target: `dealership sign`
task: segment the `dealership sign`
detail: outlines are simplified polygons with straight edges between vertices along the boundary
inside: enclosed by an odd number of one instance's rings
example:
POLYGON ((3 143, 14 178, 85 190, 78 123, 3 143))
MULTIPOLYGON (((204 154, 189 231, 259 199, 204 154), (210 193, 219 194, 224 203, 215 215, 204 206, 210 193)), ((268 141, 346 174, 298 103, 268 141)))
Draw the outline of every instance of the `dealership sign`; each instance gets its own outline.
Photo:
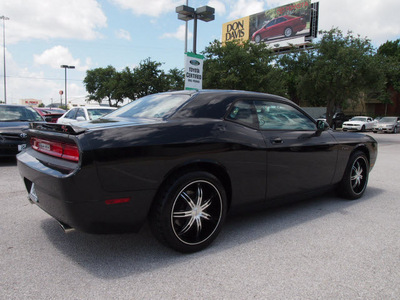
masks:
POLYGON ((235 41, 241 42, 250 40, 256 43, 262 43, 277 45, 277 42, 285 41, 293 44, 292 40, 296 40, 297 43, 304 43, 304 37, 311 37, 315 35, 317 23, 318 16, 315 12, 318 8, 318 3, 311 3, 311 0, 302 0, 255 14, 223 24, 222 33, 222 42, 235 41), (297 38, 302 37, 301 41, 297 38))
POLYGON ((203 59, 205 58, 201 55, 195 54, 196 53, 187 52, 186 54, 185 69, 185 89, 190 90, 198 90, 202 89, 203 64, 203 59))

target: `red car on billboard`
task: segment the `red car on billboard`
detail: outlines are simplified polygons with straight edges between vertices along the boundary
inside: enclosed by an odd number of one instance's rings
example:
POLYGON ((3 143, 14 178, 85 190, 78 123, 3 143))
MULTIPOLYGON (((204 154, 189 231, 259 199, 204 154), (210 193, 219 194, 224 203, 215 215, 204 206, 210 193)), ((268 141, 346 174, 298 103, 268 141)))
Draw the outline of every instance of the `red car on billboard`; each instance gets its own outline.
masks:
POLYGON ((273 19, 264 25, 252 35, 252 40, 259 44, 263 40, 273 37, 282 35, 286 37, 290 37, 294 35, 298 32, 304 30, 306 27, 306 19, 300 15, 300 17, 285 15, 286 16, 281 16, 277 18, 273 19))

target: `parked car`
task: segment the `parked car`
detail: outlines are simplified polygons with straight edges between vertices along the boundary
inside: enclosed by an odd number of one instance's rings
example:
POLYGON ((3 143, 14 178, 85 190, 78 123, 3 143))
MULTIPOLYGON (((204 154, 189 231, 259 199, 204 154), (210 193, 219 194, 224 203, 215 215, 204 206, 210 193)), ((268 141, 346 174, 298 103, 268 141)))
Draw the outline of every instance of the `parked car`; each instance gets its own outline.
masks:
MULTIPOLYGON (((342 112, 336 112, 333 117, 332 120, 331 124, 329 124, 333 130, 334 129, 341 128, 344 122, 349 120, 351 118, 347 116, 342 112)), ((326 113, 324 113, 324 114, 317 119, 317 120, 321 120, 326 122, 326 113)))
POLYGON ((374 125, 373 130, 374 133, 381 132, 396 133, 399 131, 400 125, 400 117, 383 117, 374 125))
POLYGON ((55 108, 35 108, 37 107, 33 108, 44 118, 46 122, 56 123, 57 121, 66 111, 61 109, 55 108))
POLYGON ((32 146, 18 156, 18 167, 31 200, 67 228, 73 228, 92 233, 135 231, 148 219, 153 232, 158 239, 177 251, 192 252, 204 249, 214 240, 220 231, 228 211, 241 210, 251 207, 266 207, 292 201, 328 188, 336 188, 340 195, 348 199, 356 199, 362 196, 366 188, 369 174, 377 158, 377 143, 372 137, 359 133, 346 133, 333 131, 322 121, 316 121, 291 101, 278 96, 244 91, 203 90, 171 92, 151 95, 139 99, 97 120, 70 125, 50 124, 34 124, 29 132, 32 146))
POLYGON ((94 120, 98 118, 115 110, 117 108, 113 107, 103 107, 98 106, 94 107, 76 107, 71 109, 62 116, 57 120, 57 123, 62 124, 68 124, 83 121, 87 121, 94 120))
POLYGON ((301 16, 300 17, 285 15, 287 16, 282 16, 274 19, 270 21, 263 25, 260 29, 253 33, 252 40, 259 44, 263 40, 273 37, 280 36, 282 35, 286 37, 290 37, 294 35, 298 32, 306 28, 306 22, 305 18, 301 16))
POLYGON ((32 108, 28 106, 10 105, 0 104, 0 157, 14 156, 28 145, 29 140, 27 140, 27 131, 29 127, 29 122, 37 122, 44 121, 42 117, 32 108))
POLYGON ((372 130, 377 121, 376 121, 370 117, 364 116, 355 116, 348 121, 344 122, 342 126, 342 130, 345 131, 350 130, 361 131, 372 130))

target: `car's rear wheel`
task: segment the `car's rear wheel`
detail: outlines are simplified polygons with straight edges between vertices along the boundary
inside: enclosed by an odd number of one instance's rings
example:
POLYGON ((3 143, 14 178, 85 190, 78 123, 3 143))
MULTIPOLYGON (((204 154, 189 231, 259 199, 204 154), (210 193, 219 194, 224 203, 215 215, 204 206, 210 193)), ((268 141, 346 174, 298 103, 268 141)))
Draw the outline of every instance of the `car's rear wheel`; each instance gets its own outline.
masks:
POLYGON ((183 175, 172 180, 166 184, 161 192, 158 200, 155 204, 150 215, 151 225, 154 235, 162 242, 168 246, 180 252, 188 253, 198 251, 207 247, 216 237, 219 233, 224 222, 226 214, 227 206, 226 194, 222 184, 215 176, 209 173, 200 171, 196 171, 183 175))
POLYGON ((349 160, 343 177, 338 187, 338 191, 342 197, 352 200, 357 199, 361 197, 365 191, 368 182, 369 170, 369 165, 368 160, 365 154, 360 151, 356 151, 351 155, 349 160))

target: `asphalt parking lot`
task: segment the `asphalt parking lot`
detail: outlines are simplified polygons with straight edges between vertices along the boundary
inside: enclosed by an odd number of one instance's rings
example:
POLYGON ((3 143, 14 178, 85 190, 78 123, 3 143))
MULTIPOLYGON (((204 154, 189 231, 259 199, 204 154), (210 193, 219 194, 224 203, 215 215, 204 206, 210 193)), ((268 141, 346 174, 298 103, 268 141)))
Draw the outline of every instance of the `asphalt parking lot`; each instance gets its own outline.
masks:
POLYGON ((212 246, 198 254, 182 255, 162 246, 155 240, 146 225, 138 234, 110 235, 92 235, 74 231, 65 235, 55 221, 37 207, 27 202, 27 194, 17 170, 15 160, 0 160, 0 288, 0 299, 251 299, 400 299, 400 134, 369 134, 379 141, 379 150, 377 162, 371 174, 367 191, 362 199, 350 202, 342 200, 332 193, 297 203, 248 215, 229 218, 220 235, 212 246))

